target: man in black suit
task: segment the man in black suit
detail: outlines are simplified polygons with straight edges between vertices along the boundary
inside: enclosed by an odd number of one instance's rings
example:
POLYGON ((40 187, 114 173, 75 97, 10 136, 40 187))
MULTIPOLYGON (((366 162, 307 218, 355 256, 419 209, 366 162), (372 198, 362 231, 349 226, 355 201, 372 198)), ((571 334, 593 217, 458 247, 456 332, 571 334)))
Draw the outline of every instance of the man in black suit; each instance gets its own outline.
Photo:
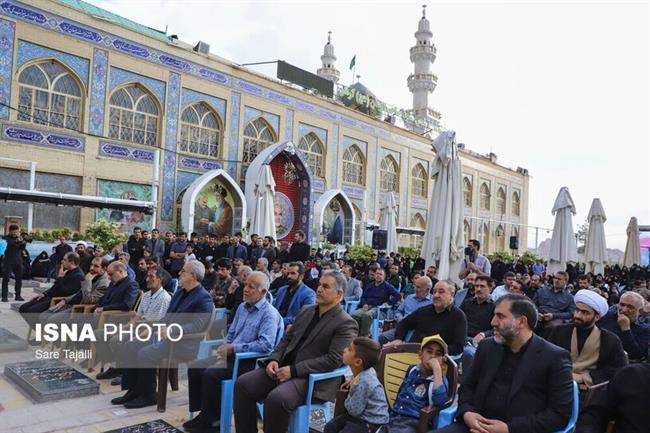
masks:
POLYGON ((294 262, 299 261, 304 263, 309 260, 310 252, 310 247, 305 241, 305 234, 302 230, 298 230, 295 235, 295 242, 291 244, 289 251, 289 261, 294 262))
POLYGON ((436 431, 447 433, 553 433, 565 427, 571 415, 573 396, 571 359, 567 351, 552 344, 533 334, 538 312, 532 302, 525 295, 507 294, 496 302, 494 316, 491 323, 495 334, 493 338, 486 338, 479 344, 473 366, 464 376, 460 388, 456 423, 436 431))
MULTIPOLYGON (((234 404, 235 427, 236 433, 257 433, 256 401, 264 401, 264 433, 284 433, 288 430, 289 418, 293 410, 305 401, 309 374, 326 372, 338 368, 341 364, 343 351, 358 334, 358 324, 341 307, 340 303, 347 284, 345 277, 339 271, 329 271, 321 277, 317 291, 316 305, 305 306, 296 317, 294 323, 266 362, 266 368, 254 370, 239 377, 235 383, 234 404)), ((313 394, 316 399, 333 401, 341 380, 337 378, 315 383, 313 394)))
POLYGON ((4 259, 2 263, 3 276, 1 298, 1 302, 8 302, 8 286, 12 273, 15 279, 15 301, 23 301, 21 294, 23 271, 23 265, 22 252, 25 248, 25 242, 20 233, 20 227, 17 225, 10 225, 8 234, 2 238, 8 243, 4 255, 4 259))

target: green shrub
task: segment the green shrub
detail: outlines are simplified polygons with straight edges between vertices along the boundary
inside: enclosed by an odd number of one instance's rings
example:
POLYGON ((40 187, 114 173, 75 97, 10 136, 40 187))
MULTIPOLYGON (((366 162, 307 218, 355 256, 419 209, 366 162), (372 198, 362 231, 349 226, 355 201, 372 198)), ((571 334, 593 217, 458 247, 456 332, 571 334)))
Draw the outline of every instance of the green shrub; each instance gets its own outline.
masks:
POLYGON ((398 253, 402 256, 417 258, 420 257, 421 253, 421 248, 413 247, 409 247, 399 246, 398 249, 398 253))
POLYGON ((126 241, 126 236, 119 232, 119 223, 111 223, 103 219, 101 219, 94 223, 88 225, 86 229, 86 238, 91 241, 96 245, 100 245, 105 251, 110 251, 117 245, 126 241))
POLYGON ((346 245, 347 251, 350 255, 353 260, 362 260, 367 262, 371 260, 372 256, 378 252, 368 245, 346 245))

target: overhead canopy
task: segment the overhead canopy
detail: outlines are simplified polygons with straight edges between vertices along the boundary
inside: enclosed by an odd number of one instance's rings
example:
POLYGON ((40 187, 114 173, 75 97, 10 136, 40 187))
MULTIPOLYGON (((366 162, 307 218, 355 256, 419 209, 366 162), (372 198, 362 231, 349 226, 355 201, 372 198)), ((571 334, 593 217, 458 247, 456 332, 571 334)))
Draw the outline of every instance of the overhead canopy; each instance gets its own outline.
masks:
POLYGON ((599 198, 594 198, 588 216, 589 226, 585 246, 585 253, 586 271, 596 274, 604 274, 604 266, 607 261, 606 242, 604 228, 604 224, 607 219, 601 202, 599 198))
POLYGON ((572 216, 576 214, 576 207, 570 194, 567 187, 562 187, 559 192, 552 209, 552 214, 555 215, 555 220, 548 259, 549 261, 548 272, 552 275, 559 271, 565 271, 567 262, 575 263, 578 261, 576 240, 573 229, 572 216))
POLYGON ((85 196, 72 194, 20 189, 5 187, 0 187, 0 200, 31 203, 41 203, 65 206, 79 206, 93 208, 108 209, 112 209, 141 212, 145 214, 153 214, 154 206, 154 202, 91 196, 85 196))

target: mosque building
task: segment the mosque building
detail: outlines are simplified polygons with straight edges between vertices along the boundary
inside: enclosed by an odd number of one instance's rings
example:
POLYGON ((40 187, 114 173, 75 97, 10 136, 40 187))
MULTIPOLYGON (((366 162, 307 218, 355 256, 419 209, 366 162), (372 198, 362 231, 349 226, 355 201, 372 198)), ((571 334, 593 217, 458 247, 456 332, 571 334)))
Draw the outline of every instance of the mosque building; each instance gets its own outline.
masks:
MULTIPOLYGON (((139 201, 156 200, 157 212, 152 216, 138 211, 34 204, 33 227, 42 229, 64 227, 80 230, 101 217, 117 222, 128 232, 135 226, 225 234, 246 228, 253 207, 256 183, 262 170, 269 165, 275 185, 274 214, 278 240, 292 241, 297 230, 306 231, 309 242, 368 243, 388 193, 397 198, 397 222, 400 246, 420 246, 433 186, 430 173, 434 157, 431 142, 439 130, 441 115, 430 106, 437 79, 432 71, 436 55, 430 23, 423 10, 410 51, 413 73, 405 80, 414 100, 411 109, 389 114, 379 98, 359 82, 342 87, 331 34, 327 39, 316 75, 336 89, 332 96, 268 77, 211 53, 208 44, 189 45, 178 39, 79 0, 0 0, 0 159, 0 185, 26 189, 30 182, 30 163, 36 163, 35 189, 45 191, 139 201)), ((526 169, 499 166, 496 154, 480 155, 459 144, 463 173, 466 238, 480 239, 486 252, 508 249, 510 236, 517 236, 520 245, 526 246, 529 176, 526 169)), ((26 203, 0 202, 0 214, 28 216, 26 203)))

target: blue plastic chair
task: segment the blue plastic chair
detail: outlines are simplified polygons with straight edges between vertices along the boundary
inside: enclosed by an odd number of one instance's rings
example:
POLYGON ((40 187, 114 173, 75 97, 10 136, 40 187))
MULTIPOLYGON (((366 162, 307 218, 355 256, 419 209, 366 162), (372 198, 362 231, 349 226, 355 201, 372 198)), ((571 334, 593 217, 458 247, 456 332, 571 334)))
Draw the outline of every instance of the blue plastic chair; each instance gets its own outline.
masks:
POLYGON ((273 305, 274 298, 272 294, 268 291, 267 290, 266 298, 268 302, 272 305, 273 305))
POLYGON ((315 382, 344 376, 350 370, 346 365, 330 372, 310 374, 308 381, 308 387, 306 397, 305 404, 297 407, 292 413, 290 419, 288 433, 309 433, 309 427, 310 415, 313 410, 322 410, 325 416, 326 423, 332 419, 332 414, 329 402, 317 403, 313 403, 313 393, 315 382))
POLYGON ((359 300, 355 300, 351 298, 348 298, 344 300, 345 306, 345 311, 349 314, 350 314, 357 309, 360 301, 359 300))
POLYGON ((382 305, 374 307, 376 312, 375 318, 372 320, 370 332, 371 332, 371 339, 378 340, 380 333, 380 326, 383 325, 384 320, 381 316, 382 311, 386 311, 386 316, 388 316, 388 313, 392 310, 393 306, 389 305, 385 306, 382 305))
POLYGON ((172 294, 175 294, 178 288, 178 279, 174 278, 172 278, 172 294))

